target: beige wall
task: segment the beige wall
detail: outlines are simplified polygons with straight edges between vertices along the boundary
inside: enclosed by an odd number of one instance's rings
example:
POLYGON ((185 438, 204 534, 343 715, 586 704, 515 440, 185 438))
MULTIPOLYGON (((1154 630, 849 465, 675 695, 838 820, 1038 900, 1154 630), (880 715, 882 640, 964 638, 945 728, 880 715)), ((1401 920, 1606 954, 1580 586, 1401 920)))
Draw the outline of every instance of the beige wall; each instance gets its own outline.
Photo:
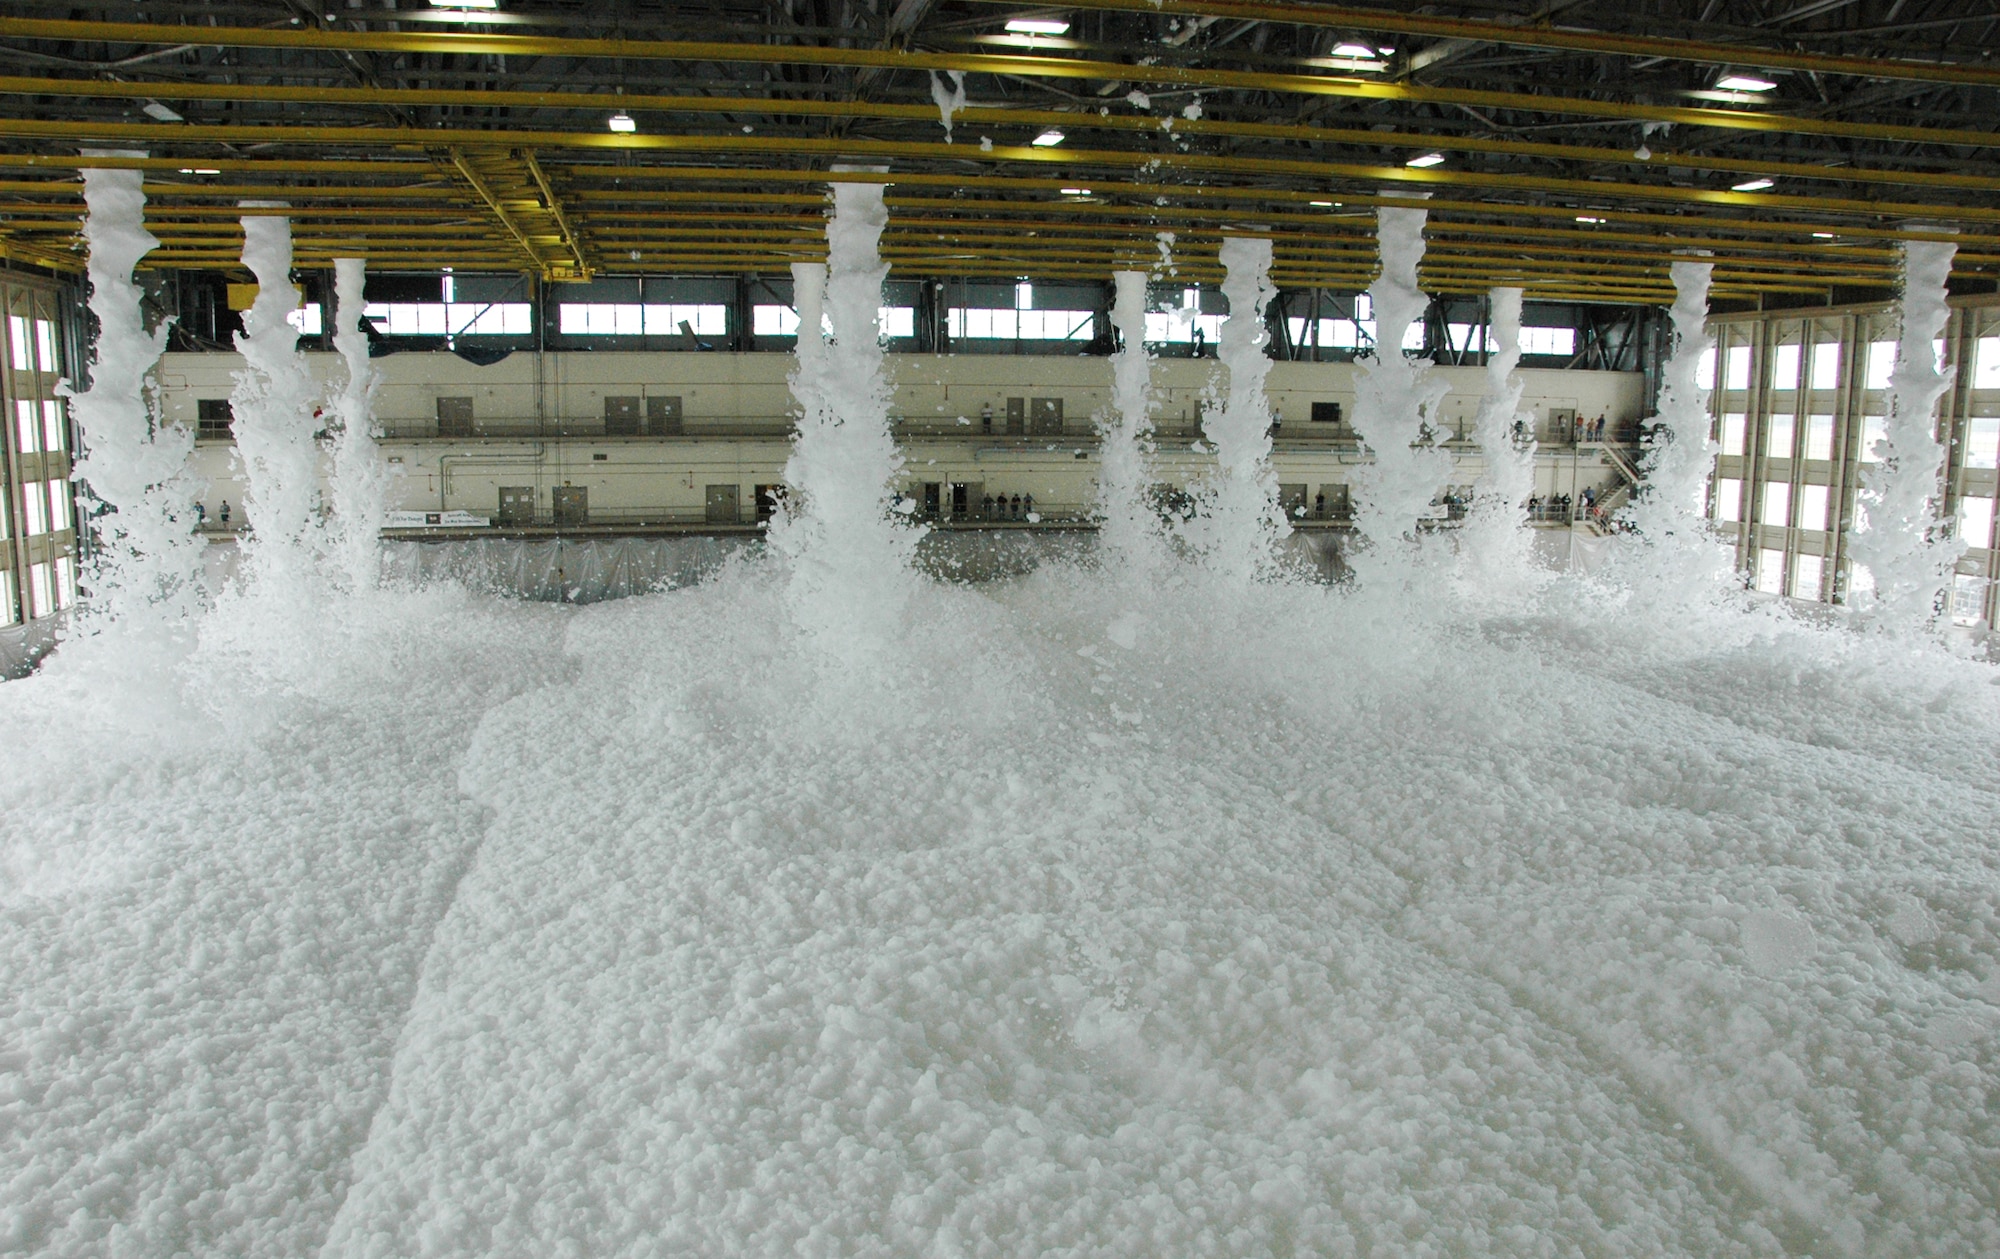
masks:
MULTIPOLYGON (((543 356, 522 353, 483 368, 448 354, 401 354, 378 359, 377 417, 394 433, 432 431, 439 396, 470 396, 478 423, 518 436, 446 441, 429 436, 384 443, 401 470, 400 505, 410 509, 494 511, 500 485, 536 485, 546 512, 549 486, 587 485, 593 516, 662 509, 683 515, 700 513, 708 484, 736 484, 747 512, 755 485, 781 482, 789 425, 788 354, 585 352, 543 356), (679 438, 603 437, 605 395, 681 396, 686 436, 679 438)), ((1033 493, 1042 505, 1085 503, 1094 492, 1096 456, 1088 437, 1091 415, 1108 404, 1111 366, 1103 357, 890 355, 888 365, 907 464, 905 482, 981 482, 989 492, 1033 493), (1062 398, 1066 435, 1025 444, 981 439, 981 404, 990 404, 1001 429, 1009 396, 1062 398)), ((1274 461, 1280 482, 1317 486, 1344 482, 1356 456, 1308 421, 1313 401, 1335 401, 1351 415, 1355 368, 1348 364, 1275 363, 1267 386, 1273 407, 1284 417, 1274 461)), ((1190 449, 1202 396, 1227 384, 1213 360, 1161 360, 1155 371, 1155 413, 1162 430, 1158 480, 1185 484, 1211 463, 1190 449)), ((1642 380, 1636 373, 1525 370, 1523 406, 1543 422, 1552 407, 1629 421, 1637 416, 1642 380)), ((170 354, 157 369, 166 417, 193 426, 198 398, 226 398, 242 361, 234 354, 170 354)), ((1595 453, 1547 449, 1537 471, 1541 493, 1576 493, 1583 485, 1612 483, 1613 474, 1595 453)), ((212 514, 223 498, 240 502, 241 486, 228 442, 203 442, 196 453, 212 514)), ((1463 428, 1476 412, 1485 374, 1478 368, 1439 368, 1452 388, 1441 409, 1446 422, 1463 428)), ((336 355, 308 355, 313 372, 332 392, 344 373, 336 355)), ((1453 481, 1470 484, 1480 468, 1468 451, 1453 481)))

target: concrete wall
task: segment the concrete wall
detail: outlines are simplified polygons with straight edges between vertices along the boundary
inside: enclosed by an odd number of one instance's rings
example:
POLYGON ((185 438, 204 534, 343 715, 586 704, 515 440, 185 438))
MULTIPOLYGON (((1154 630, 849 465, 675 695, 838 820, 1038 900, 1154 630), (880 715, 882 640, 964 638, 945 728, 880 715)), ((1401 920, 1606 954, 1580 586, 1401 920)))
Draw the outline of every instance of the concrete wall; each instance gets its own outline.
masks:
MULTIPOLYGON (((386 452, 401 470, 400 505, 412 510, 494 512, 500 485, 534 485, 545 514, 553 485, 587 486, 593 518, 612 519, 658 513, 699 520, 708 484, 735 484, 746 516, 757 484, 779 484, 788 448, 790 355, 590 352, 515 355, 485 368, 448 354, 404 354, 378 359, 377 416, 392 434, 386 452), (682 437, 607 437, 602 433, 605 396, 678 396, 685 416, 682 437), (434 435, 439 397, 471 397, 482 438, 441 440, 434 435)), ((1101 357, 891 355, 888 364, 910 487, 926 481, 976 483, 990 493, 1029 494, 1050 508, 1089 502, 1097 464, 1089 420, 1109 402, 1110 364, 1101 357), (1024 442, 1001 438, 1008 397, 1062 398, 1066 433, 1024 442), (981 432, 981 407, 993 407, 995 435, 981 432)), ((1317 488, 1344 482, 1355 461, 1349 429, 1309 423, 1312 402, 1336 402, 1351 416, 1356 370, 1351 364, 1274 363, 1267 388, 1282 421, 1274 462, 1281 482, 1317 488)), ((1213 360, 1162 360, 1154 372, 1161 450, 1158 480, 1185 485, 1213 463, 1191 449, 1203 397, 1227 384, 1213 360)), ((1544 442, 1550 410, 1568 409, 1628 426, 1637 418, 1642 379, 1634 373, 1529 370, 1522 406, 1535 414, 1544 442)), ((166 417, 193 427, 200 398, 226 398, 242 361, 235 354, 170 354, 157 369, 166 417)), ((1543 451, 1537 485, 1542 494, 1576 493, 1585 485, 1611 485, 1616 476, 1596 451, 1559 444, 1543 451)), ((240 504, 242 488, 229 442, 203 441, 196 456, 212 521, 223 499, 240 504)), ((1463 430, 1476 412, 1485 376, 1478 368, 1439 368, 1453 389, 1441 408, 1446 421, 1463 430)), ((313 372, 332 393, 343 375, 337 356, 309 355, 313 372)), ((1468 450, 1453 481, 1469 485, 1480 469, 1468 450)))

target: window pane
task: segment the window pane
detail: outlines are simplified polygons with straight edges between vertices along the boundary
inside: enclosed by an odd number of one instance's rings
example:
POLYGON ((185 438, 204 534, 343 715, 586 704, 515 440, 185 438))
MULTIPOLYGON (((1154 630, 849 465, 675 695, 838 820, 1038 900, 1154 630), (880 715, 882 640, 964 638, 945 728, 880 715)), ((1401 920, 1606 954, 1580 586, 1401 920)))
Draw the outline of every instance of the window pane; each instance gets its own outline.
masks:
POLYGON ((1727 413, 1723 416, 1721 439, 1722 453, 1726 455, 1741 455, 1745 453, 1747 419, 1744 413, 1727 413))
POLYGON ((0 625, 11 625, 19 622, 20 614, 17 609, 13 585, 13 574, 9 571, 0 570, 0 625))
POLYGON ((17 439, 19 452, 24 454, 35 453, 40 449, 39 440, 39 426, 36 421, 34 402, 26 400, 17 400, 16 405, 17 439))
POLYGON ((42 403, 43 421, 43 445, 45 450, 53 452, 63 450, 66 446, 66 435, 63 421, 62 404, 59 400, 46 400, 42 403))
POLYGON ((1968 421, 1967 434, 1966 466, 1974 468, 1994 468, 2000 460, 2000 417, 1973 417, 1968 421))
POLYGON ((1750 348, 1746 346, 1736 346, 1729 349, 1726 361, 1726 387, 1731 390, 1745 390, 1749 389, 1750 363, 1750 348))
POLYGON ((41 482, 25 484, 22 489, 25 511, 26 533, 31 536, 48 533, 47 505, 48 501, 46 488, 41 482))
POLYGON ((303 335, 315 336, 323 333, 323 318, 320 303, 309 303, 288 313, 286 318, 296 331, 303 335))
POLYGON ((1797 344, 1782 344, 1775 347, 1772 372, 1772 388, 1782 391, 1794 390, 1798 387, 1801 362, 1801 347, 1797 344))
MULTIPOLYGON (((799 324, 799 316, 795 309, 788 306, 761 303, 753 308, 753 334, 759 336, 796 336, 799 324)), ((952 329, 952 335, 958 335, 955 325, 952 329)))
POLYGON ((914 307, 883 307, 881 313, 882 325, 884 335, 897 338, 908 338, 914 336, 914 307))
POLYGON ((8 327, 12 365, 15 371, 27 371, 30 366, 30 338, 28 320, 22 316, 10 316, 8 327))
POLYGON ((1715 518, 1724 522, 1738 522, 1741 518, 1741 497, 1742 481, 1735 478, 1719 478, 1716 484, 1716 503, 1715 518))
POLYGON ((1828 528, 1829 520, 1830 491, 1827 485, 1808 484, 1799 487, 1799 498, 1797 528, 1823 531, 1828 528))
POLYGON ((1865 387, 1871 390, 1887 389, 1899 343, 1892 341, 1877 341, 1869 346, 1865 387))
POLYGON ((54 324, 48 320, 36 319, 35 324, 38 369, 44 372, 55 372, 58 368, 56 352, 54 324))
POLYGON ((1805 458, 1809 460, 1830 460, 1832 455, 1833 416, 1828 413, 1808 416, 1805 445, 1805 458))
POLYGON ((1816 390, 1829 390, 1837 387, 1840 346, 1837 342, 1825 342, 1814 346, 1812 354, 1810 387, 1816 390))
POLYGON ((1821 600, 1821 585, 1823 570, 1823 556, 1802 554, 1795 557, 1791 597, 1804 600, 1817 601, 1821 600))
POLYGON ((32 565, 29 573, 30 616, 38 618, 51 614, 54 610, 51 566, 45 562, 32 565))
POLYGON ((1788 414, 1774 414, 1769 419, 1767 427, 1767 456, 1774 459, 1790 459, 1793 451, 1794 417, 1788 414))
POLYGON ((74 561, 70 556, 57 557, 55 564, 55 605, 59 608, 68 606, 73 598, 75 582, 74 561))
POLYGON ((69 484, 59 478, 46 482, 50 503, 51 532, 59 532, 71 528, 69 484))
POLYGON ((1877 445, 1886 438, 1885 417, 1880 415, 1864 415, 1863 420, 1863 430, 1860 448, 1860 461, 1865 462, 1878 462, 1877 445))
POLYGON ((1961 499, 1959 504, 1960 534, 1971 547, 1985 548, 1991 546, 1995 501, 1992 497, 1972 496, 1961 499))
POLYGON ((1983 389, 2000 389, 2000 336, 1989 336, 1978 339, 1976 354, 1973 387, 1983 389))
POLYGON ((1773 594, 1782 594, 1785 574, 1784 551, 1760 548, 1756 579, 1756 589, 1761 592, 1773 594))
POLYGON ((1761 522, 1766 525, 1782 527, 1789 524, 1790 485, 1783 482, 1767 482, 1765 486, 1761 522))

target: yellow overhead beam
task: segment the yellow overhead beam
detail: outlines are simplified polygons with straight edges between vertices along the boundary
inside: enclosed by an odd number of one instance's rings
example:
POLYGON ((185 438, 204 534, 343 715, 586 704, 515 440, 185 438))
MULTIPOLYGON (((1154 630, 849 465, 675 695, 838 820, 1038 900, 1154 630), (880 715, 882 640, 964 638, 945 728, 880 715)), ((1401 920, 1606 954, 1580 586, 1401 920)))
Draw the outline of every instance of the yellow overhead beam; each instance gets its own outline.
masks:
POLYGON ((549 266, 525 231, 479 171, 468 161, 464 153, 455 147, 448 151, 451 162, 499 223, 514 238, 523 253, 537 271, 548 274, 549 266))
MULTIPOLYGON (((121 99, 210 100, 298 105, 406 106, 592 110, 616 108, 643 118, 653 112, 931 121, 939 116, 935 107, 856 100, 809 101, 762 97, 624 94, 610 99, 600 93, 540 91, 366 88, 153 81, 108 81, 0 76, 0 95, 59 96, 121 99)), ((1806 180, 1997 191, 2000 180, 1980 175, 1675 154, 1662 150, 1640 159, 1630 146, 1581 146, 1467 136, 1441 132, 1381 131, 1308 125, 1173 118, 1171 134, 1476 153, 1666 169, 1710 171, 1806 180)), ((955 111, 956 125, 1110 131, 1159 137, 1162 120, 1151 115, 969 107, 955 111)), ((151 134, 160 134, 158 126, 143 124, 151 134)))
MULTIPOLYGON (((1808 53, 1764 46, 1617 34, 1551 25, 1545 20, 1504 21, 1455 18, 1345 6, 1257 3, 1240 0, 1067 0, 1063 8, 1257 21, 1350 31, 1463 40, 1550 51, 1594 53, 1711 65, 1857 77, 1878 80, 1927 82, 1993 87, 2000 86, 2000 69, 1975 63, 1909 60, 1808 53)), ((1019 0, 973 0, 1017 9, 1019 0)), ((1990 14, 1966 14, 1968 24, 1991 20, 1990 14)))
MULTIPOLYGON (((858 157, 916 160, 951 160, 1050 166, 1148 169, 1412 185, 1419 188, 1464 187, 1564 194, 1588 201, 1615 198, 1680 204, 2000 223, 2000 207, 1791 196, 1512 174, 1192 153, 1145 154, 1122 150, 1056 150, 1032 146, 999 146, 975 151, 940 142, 880 141, 851 138, 762 137, 751 135, 680 135, 267 125, 175 125, 167 135, 184 142, 281 143, 321 146, 431 143, 453 149, 526 148, 769 156, 816 154, 827 158, 858 157)), ((164 135, 158 125, 117 122, 75 122, 0 117, 0 137, 159 144, 164 135)), ((863 175, 868 181, 883 182, 882 175, 863 175)))
POLYGON ((2000 147, 2000 133, 1976 129, 1915 127, 1797 118, 1773 112, 1595 100, 1534 94, 1431 88, 1349 76, 1222 70, 1023 54, 937 53, 875 48, 721 42, 602 39, 460 31, 366 31, 117 23, 0 17, 0 37, 145 45, 278 48, 302 51, 407 52, 524 57, 558 57, 974 72, 1044 78, 1082 79, 1452 105, 1756 131, 1839 136, 1980 147, 2000 147))

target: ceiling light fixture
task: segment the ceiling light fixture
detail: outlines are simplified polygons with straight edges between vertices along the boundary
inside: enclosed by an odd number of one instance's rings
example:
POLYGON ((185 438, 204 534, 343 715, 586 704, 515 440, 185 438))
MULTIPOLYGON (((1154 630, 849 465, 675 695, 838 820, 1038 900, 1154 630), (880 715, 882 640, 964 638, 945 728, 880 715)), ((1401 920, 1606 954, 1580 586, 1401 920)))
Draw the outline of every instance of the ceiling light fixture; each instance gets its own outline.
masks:
POLYGON ((1834 233, 1828 232, 1813 232, 1812 236, 1816 239, 1830 240, 1835 238, 1834 233))
POLYGON ((1323 208, 1331 208, 1339 204, 1333 201, 1315 200, 1309 202, 1309 206, 1323 208))
POLYGON ((1050 129, 1035 137, 1030 143, 1035 147, 1051 147, 1062 144, 1066 136, 1062 131, 1055 129, 1050 129))
POLYGON ((1372 59, 1376 57, 1376 50, 1368 46, 1350 42, 1336 45, 1332 51, 1332 56, 1365 59, 1372 59))
POLYGON ((1061 195, 1080 197, 1091 195, 1091 190, 1087 188, 1075 187, 1060 188, 1061 195))
POLYGON ((1778 87, 1776 82, 1751 75, 1732 73, 1718 80, 1715 87, 1722 90, 1748 92, 1768 92, 1778 87))
POLYGON ((209 168, 179 168, 179 173, 191 175, 217 175, 221 173, 219 169, 209 168))
POLYGON ((1603 218, 1584 215, 1577 215, 1575 221, 1581 224, 1601 224, 1607 221, 1603 218))
POLYGON ((429 0, 430 7, 439 9, 458 10, 497 10, 499 6, 498 0, 429 0))
POLYGON ((157 101, 148 100, 141 107, 143 113, 158 121, 172 123, 184 122, 183 116, 171 108, 157 101))
POLYGON ((1414 168, 1428 168, 1437 166, 1445 162, 1446 158, 1441 152, 1430 152, 1407 161, 1406 166, 1414 168))
POLYGON ((636 122, 632 117, 622 111, 611 116, 608 120, 608 126, 611 131, 617 133, 632 133, 636 131, 636 122))
POLYGON ((1754 192, 1768 189, 1774 187, 1774 180, 1767 178, 1757 178, 1739 184, 1733 185, 1731 190, 1739 192, 1754 192))
POLYGON ((1006 21, 1004 29, 1015 34, 1059 36, 1068 33, 1071 24, 1067 20, 1042 18, 1015 18, 1006 21))

